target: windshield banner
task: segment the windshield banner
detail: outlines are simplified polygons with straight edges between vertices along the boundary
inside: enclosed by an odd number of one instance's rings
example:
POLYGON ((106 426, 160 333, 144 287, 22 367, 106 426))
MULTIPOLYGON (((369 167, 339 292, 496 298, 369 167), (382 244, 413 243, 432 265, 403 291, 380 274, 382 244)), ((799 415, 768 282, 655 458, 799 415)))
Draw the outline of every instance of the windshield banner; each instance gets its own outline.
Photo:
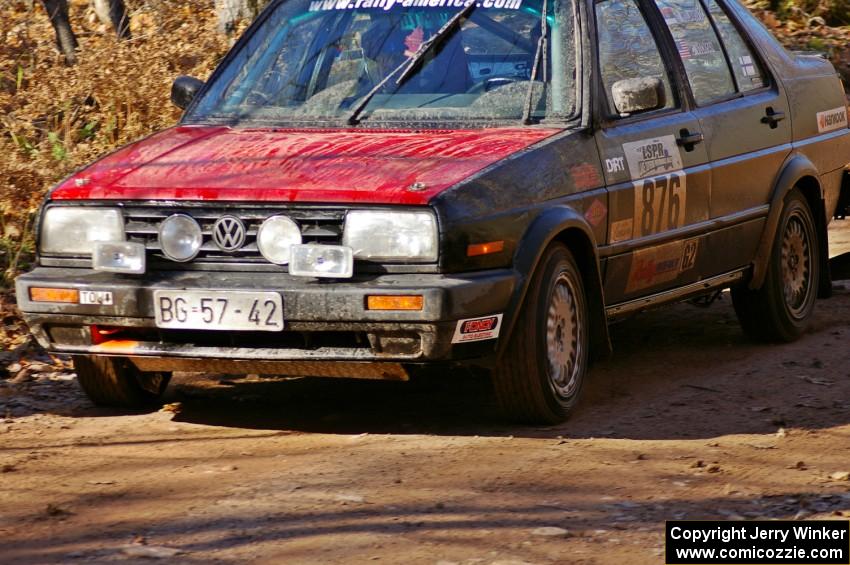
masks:
MULTIPOLYGON (((308 7, 310 12, 341 10, 378 9, 389 11, 395 8, 462 8, 472 2, 472 0, 313 0, 308 7)), ((517 10, 522 7, 522 0, 477 0, 477 8, 517 10)))

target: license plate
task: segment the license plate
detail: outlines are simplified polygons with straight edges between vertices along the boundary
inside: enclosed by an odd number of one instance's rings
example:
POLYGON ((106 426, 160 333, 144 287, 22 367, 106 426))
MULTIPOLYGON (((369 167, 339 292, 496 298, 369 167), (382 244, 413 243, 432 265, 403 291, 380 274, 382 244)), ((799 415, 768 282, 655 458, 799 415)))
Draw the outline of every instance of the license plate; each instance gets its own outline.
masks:
POLYGON ((195 291, 154 291, 156 327, 174 329, 230 330, 265 331, 281 331, 284 326, 282 297, 276 292, 239 292, 195 291))

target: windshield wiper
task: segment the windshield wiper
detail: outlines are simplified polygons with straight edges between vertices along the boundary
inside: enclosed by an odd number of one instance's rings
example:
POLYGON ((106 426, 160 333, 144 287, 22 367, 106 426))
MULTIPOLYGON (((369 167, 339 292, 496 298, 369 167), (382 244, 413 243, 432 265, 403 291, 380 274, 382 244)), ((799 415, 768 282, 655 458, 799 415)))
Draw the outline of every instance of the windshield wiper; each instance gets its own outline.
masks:
POLYGON ((545 95, 546 71, 546 60, 545 62, 548 35, 547 16, 547 4, 548 0, 543 0, 541 15, 541 35, 539 39, 535 53, 526 99, 522 122, 527 125, 532 123, 531 117, 533 102, 534 83, 536 79, 538 68, 542 58, 544 71, 543 70, 544 93, 545 95))
POLYGON ((395 82, 399 87, 414 74, 414 70, 426 55, 445 40, 453 35, 461 27, 457 23, 462 19, 468 16, 476 7, 476 2, 470 2, 450 19, 433 35, 427 41, 423 42, 414 54, 395 68, 389 73, 365 95, 347 117, 347 124, 356 125, 359 121, 359 116, 373 98, 396 74, 401 73, 395 82))

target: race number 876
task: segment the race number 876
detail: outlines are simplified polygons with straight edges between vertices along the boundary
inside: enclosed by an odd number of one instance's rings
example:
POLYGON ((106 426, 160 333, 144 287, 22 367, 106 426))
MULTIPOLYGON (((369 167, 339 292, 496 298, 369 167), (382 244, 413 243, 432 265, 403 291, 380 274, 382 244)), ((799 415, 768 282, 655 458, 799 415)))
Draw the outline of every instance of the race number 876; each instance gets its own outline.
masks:
POLYGON ((685 175, 679 171, 641 180, 634 183, 635 193, 635 210, 634 214, 635 222, 639 227, 640 235, 647 236, 681 227, 684 223, 686 199, 685 175))

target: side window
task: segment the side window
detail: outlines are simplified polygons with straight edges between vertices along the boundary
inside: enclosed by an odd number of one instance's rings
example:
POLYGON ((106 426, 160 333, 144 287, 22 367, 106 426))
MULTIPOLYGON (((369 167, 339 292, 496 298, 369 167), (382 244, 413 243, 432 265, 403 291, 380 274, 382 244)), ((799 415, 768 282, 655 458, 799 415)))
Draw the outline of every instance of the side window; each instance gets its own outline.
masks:
POLYGON ((726 48, 740 92, 745 92, 761 88, 767 85, 764 73, 758 61, 728 16, 715 0, 705 0, 705 3, 726 48))
POLYGON ((736 93, 735 85, 719 40, 699 0, 655 0, 673 37, 682 60, 697 104, 702 105, 736 93))
POLYGON ((609 108, 613 110, 611 99, 611 88, 617 81, 636 78, 657 78, 663 83, 665 95, 665 108, 673 108, 677 105, 672 92, 668 73, 652 33, 641 12, 634 0, 603 0, 595 6, 598 34, 599 61, 602 81, 609 101, 609 108))

